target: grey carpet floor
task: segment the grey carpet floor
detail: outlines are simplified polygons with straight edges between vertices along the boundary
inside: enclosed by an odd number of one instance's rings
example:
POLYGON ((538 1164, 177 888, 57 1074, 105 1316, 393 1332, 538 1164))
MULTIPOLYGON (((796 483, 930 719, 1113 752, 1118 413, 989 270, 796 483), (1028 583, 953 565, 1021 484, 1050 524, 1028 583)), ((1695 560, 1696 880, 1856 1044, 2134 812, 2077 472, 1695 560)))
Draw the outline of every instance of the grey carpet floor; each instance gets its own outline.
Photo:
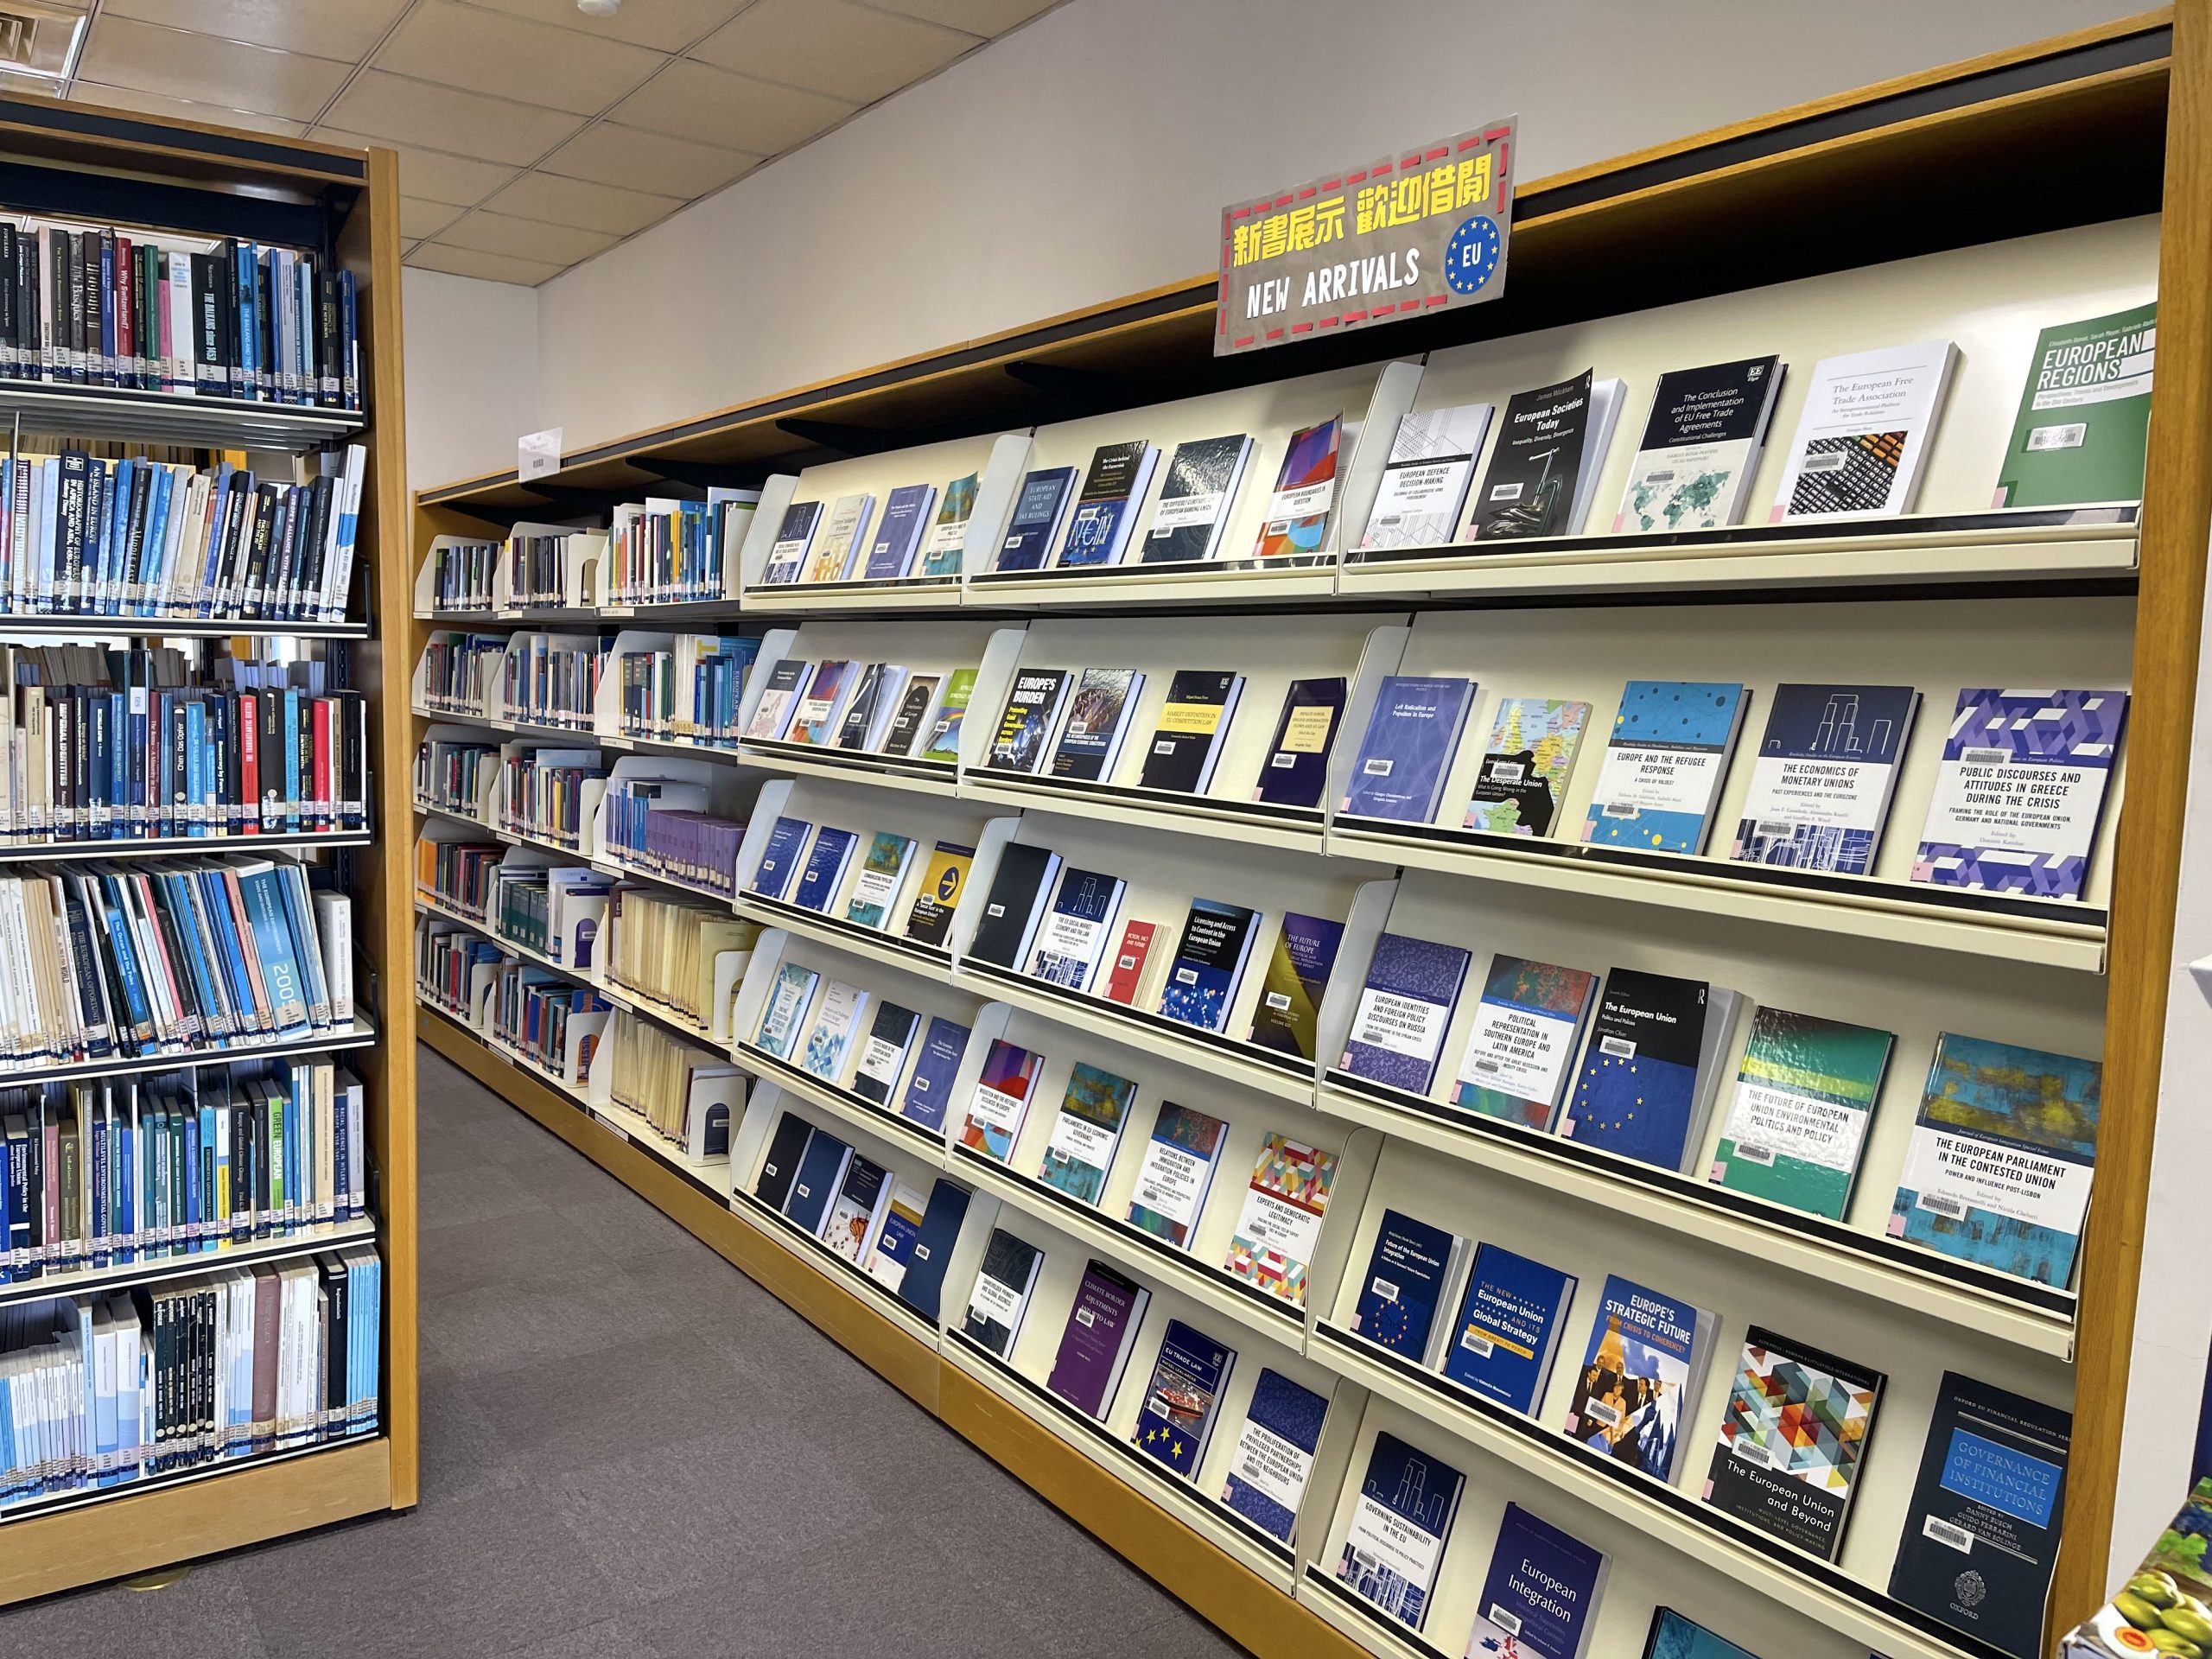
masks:
POLYGON ((0 1614, 0 1654, 86 1659, 331 1659, 332 1656, 654 1659, 854 1655, 1229 1659, 1241 1650, 628 1190, 426 1048, 421 1053, 423 1500, 418 1509, 243 1553, 200 1567, 173 1588, 90 1590, 0 1614))

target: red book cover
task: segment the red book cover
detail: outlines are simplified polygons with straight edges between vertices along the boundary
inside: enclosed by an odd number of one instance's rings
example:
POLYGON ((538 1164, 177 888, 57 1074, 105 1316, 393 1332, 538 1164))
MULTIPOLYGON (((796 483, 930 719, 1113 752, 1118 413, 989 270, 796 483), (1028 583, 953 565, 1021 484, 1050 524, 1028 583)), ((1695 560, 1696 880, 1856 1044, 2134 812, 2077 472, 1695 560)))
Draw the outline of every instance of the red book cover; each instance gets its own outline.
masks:
POLYGON ((111 301, 115 320, 115 351, 119 367, 118 378, 129 383, 135 381, 137 348, 135 322, 136 294, 132 261, 133 246, 129 238, 118 235, 115 240, 114 293, 111 301))
POLYGON ((1144 976, 1145 969, 1157 930, 1156 923, 1134 919, 1128 923, 1113 957, 1112 968, 1103 992, 1108 1001, 1133 1007, 1144 976))
POLYGON ((316 699, 313 706, 313 776, 311 797, 314 816, 314 829, 329 830, 332 820, 332 759, 334 733, 333 701, 327 697, 316 699))
POLYGON ((261 797, 259 761, 260 720, 258 694, 245 691, 239 695, 240 775, 238 795, 245 810, 242 816, 241 832, 245 835, 261 834, 261 797))

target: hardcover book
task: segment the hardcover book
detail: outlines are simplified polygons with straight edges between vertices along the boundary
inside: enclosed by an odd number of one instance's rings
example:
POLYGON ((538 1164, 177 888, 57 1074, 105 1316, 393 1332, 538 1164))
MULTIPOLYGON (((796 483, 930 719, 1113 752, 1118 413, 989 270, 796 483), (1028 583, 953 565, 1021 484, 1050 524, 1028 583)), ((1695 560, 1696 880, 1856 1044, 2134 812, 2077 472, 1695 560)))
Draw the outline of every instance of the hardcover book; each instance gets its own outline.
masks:
POLYGON ((1311 1061, 1317 1053, 1319 1011, 1344 931, 1343 923, 1286 912, 1263 980, 1260 999, 1255 1009, 1249 1039, 1261 1046, 1311 1061))
POLYGON ((1027 670, 1017 671, 985 762, 988 769, 1032 774, 1040 768, 1050 752, 1051 740, 1072 677, 1068 670, 1027 670))
POLYGON ((1440 545, 1453 541, 1471 480, 1494 411, 1494 405, 1481 404, 1408 412, 1401 418, 1373 508, 1358 546, 1364 550, 1440 545))
POLYGON ((859 842, 855 833, 824 824, 817 832, 791 899, 795 905, 826 914, 837 893, 842 889, 846 874, 859 842))
POLYGON ((1093 1418, 1103 1416, 1118 1386, 1149 1300, 1149 1290, 1111 1267, 1093 1260, 1087 1262, 1046 1384, 1052 1391, 1093 1418))
POLYGON ((1298 1509, 1303 1500, 1328 1407, 1327 1398, 1295 1382, 1272 1370, 1263 1368, 1255 1384, 1221 1495, 1226 1506, 1287 1545, 1294 1543, 1298 1509))
POLYGON ((1576 535, 1582 531, 1625 390, 1619 379, 1598 382, 1592 369, 1569 379, 1514 394, 1506 404, 1499 434, 1476 498, 1467 539, 1480 542, 1576 535))
POLYGON ((1050 776, 1100 783, 1111 776, 1147 677, 1140 671, 1091 669, 1083 671, 1068 699, 1067 709, 1050 768, 1050 776))
POLYGON ((1003 845, 996 871, 968 950, 969 957, 1014 971, 1027 960, 1029 946, 1063 862, 1058 855, 1041 847, 1016 841, 1003 845))
POLYGON ((802 580, 808 582, 840 582, 849 577, 865 543, 868 528, 875 505, 873 494, 860 492, 836 499, 817 535, 802 580))
POLYGON ((832 747, 851 752, 873 752, 882 740, 903 693, 908 671, 902 665, 893 664, 871 664, 863 671, 844 709, 832 747))
POLYGON ((1341 416, 1333 416, 1325 422, 1294 432, 1288 442, 1254 555, 1262 561, 1278 559, 1304 562, 1317 556, 1324 543, 1335 500, 1341 416))
POLYGON ((1920 693, 1910 687, 1785 684, 1777 685, 1764 734, 1753 755, 1750 783, 1730 856, 1735 860, 1855 875, 1870 874, 1891 802, 1899 766, 1920 702, 1920 693))
POLYGON ((878 830, 871 837, 847 906, 846 919, 868 928, 880 929, 885 925, 903 885, 916 848, 911 838, 878 830))
POLYGON ((1561 1137, 1678 1173, 1698 1154, 1741 997, 1700 982, 1616 967, 1608 977, 1599 1001, 1580 1076, 1558 1124, 1561 1137))
POLYGON ((1503 697, 1499 701, 1463 825, 1467 829, 1501 834, 1548 836, 1557 828, 1568 781, 1592 709, 1586 702, 1535 697, 1503 697))
POLYGON ((1957 346, 1948 340, 1934 340, 1822 359, 1816 365, 1771 512, 1771 519, 1839 519, 1900 515, 1912 510, 1927 445, 1957 361, 1957 346))
POLYGON ((2138 501, 2143 493, 2149 409, 2155 355, 2156 303, 2044 329, 2039 336, 1999 474, 1993 505, 2002 508, 2138 501))
POLYGON ((1290 685, 1254 792, 1254 799, 1273 804, 1305 809, 1319 808, 1326 792, 1328 760, 1344 710, 1349 683, 1340 677, 1294 681, 1290 685))
POLYGON ((893 1193, 864 1270, 888 1290, 896 1294, 903 1285, 926 1213, 925 1196, 901 1181, 894 1181, 893 1193))
POLYGON ((916 484, 895 487, 887 497, 875 533, 869 542, 860 575, 870 581, 901 580, 908 575, 937 495, 935 485, 916 484))
POLYGON ((771 668, 752 717, 741 735, 747 740, 783 741, 795 713, 800 690, 810 674, 814 665, 804 658, 784 658, 771 668))
POLYGON ((1912 873, 1913 880, 1966 888, 2021 893, 2044 899, 2077 899, 2081 892, 2129 705, 2126 692, 1972 689, 1961 691, 1912 873))
POLYGON ((1271 1133, 1264 1143, 1233 1233, 1225 1269, 1294 1306, 1304 1307, 1308 1274, 1339 1159, 1336 1154, 1271 1133))
POLYGON ((842 1182, 853 1154, 851 1146, 817 1127, 811 1133, 799 1162, 784 1213, 809 1236, 818 1237, 830 1205, 842 1182))
POLYGON ((870 992, 833 978, 824 982, 813 1024, 808 1033, 799 1064, 807 1072, 835 1084, 840 1081, 851 1041, 872 996, 870 992))
POLYGON ((961 1132, 961 1143, 1002 1164, 1007 1161, 1020 1133, 1035 1078, 1043 1057, 1001 1039, 993 1039, 961 1132))
POLYGON ((1453 677, 1393 676, 1383 678, 1339 809, 1347 815, 1421 824, 1433 823, 1476 689, 1472 681, 1453 677))
POLYGON ((1219 1414, 1221 1395, 1234 1366, 1236 1351, 1180 1321, 1170 1319, 1148 1382, 1132 1439, 1140 1450, 1185 1479, 1195 1481, 1219 1414))
POLYGON ((2101 1103, 2101 1065, 2022 1046, 1945 1033, 1939 1038, 1888 1224, 1888 1234, 1993 1269, 2060 1288, 2068 1286, 2090 1195, 2101 1103))
POLYGON ((1352 1074, 1417 1094, 1427 1093, 1471 959, 1465 949, 1386 932, 1379 937, 1351 1027, 1340 1067, 1352 1074))
POLYGON ((1557 1334, 1572 1306, 1578 1278, 1488 1243, 1478 1247, 1454 1330, 1449 1333, 1443 1357, 1443 1374, 1478 1394, 1529 1415, 1537 1412, 1555 1355, 1557 1334))
POLYGON ((1695 855, 1703 851, 1748 698, 1742 684, 1633 681, 1626 683, 1582 830, 1584 842, 1695 855))
POLYGON ((821 518, 823 504, 818 501, 794 502, 786 508, 762 575, 763 585, 788 585, 798 582, 821 518))
POLYGON ((1609 1564, 1607 1555, 1510 1502, 1506 1504, 1465 1652, 1468 1659, 1580 1659, 1587 1649, 1609 1564))
POLYGON ((1458 1234, 1386 1208, 1380 1219, 1351 1325, 1356 1334, 1427 1368, 1449 1333, 1449 1306, 1467 1250, 1467 1241, 1458 1234))
POLYGON ((1022 480, 1013 513, 993 569, 999 571, 1033 571, 1042 569, 1049 554, 1061 539, 1073 498, 1077 471, 1065 467, 1029 472, 1022 480))
POLYGON ((1039 1173, 1040 1181, 1087 1205, 1096 1205, 1101 1198, 1108 1171, 1136 1094, 1136 1084, 1084 1061, 1073 1065, 1039 1173))
POLYGON ((970 1034, 969 1028, 944 1016, 931 1017, 898 1109, 901 1115, 934 1133, 943 1133, 950 1097, 970 1034))
POLYGON ((1492 957, 1459 1072, 1453 1099, 1457 1106, 1539 1130, 1549 1130, 1567 1084, 1597 991, 1597 976, 1578 969, 1500 954, 1492 957))
POLYGON ((1336 1572, 1338 1580, 1388 1616, 1415 1630, 1421 1629, 1465 1483, 1461 1472, 1385 1432, 1376 1434, 1336 1572))
POLYGON ((1093 453, 1057 563, 1061 569, 1119 563, 1158 460, 1158 449, 1148 442, 1140 440, 1101 446, 1093 453))
POLYGON ((1209 786, 1244 683, 1244 676, 1234 672, 1182 670, 1173 677, 1138 780, 1142 788, 1203 794, 1209 786))
POLYGON ((1756 1656, 1668 1608, 1656 1608, 1643 1659, 1759 1659, 1756 1656))
POLYGON ((785 736, 786 741, 823 747, 832 747, 848 706, 861 678, 855 663, 842 660, 826 660, 817 665, 804 694, 798 702, 785 736))
POLYGON ((856 1153, 849 1160, 845 1175, 819 1236, 833 1252, 856 1266, 861 1266, 874 1245, 877 1228, 892 1198, 893 1184, 888 1170, 856 1153))
POLYGON ((752 884, 752 892, 772 899, 782 899, 801 861, 801 855, 813 826, 810 822, 788 817, 779 817, 774 823, 752 884))
POLYGON ((1712 1354, 1714 1314, 1614 1274, 1607 1277, 1564 1421, 1565 1433, 1586 1446, 1670 1484, 1680 1471, 1684 1421, 1701 1388, 1712 1354))
POLYGON ((1192 899, 1168 970, 1158 1012, 1168 1019, 1209 1032, 1222 1032, 1236 999, 1260 923, 1260 912, 1200 898, 1192 899))
POLYGON ((1755 1010, 1734 1096, 1709 1173, 1710 1179, 1724 1187, 1838 1221, 1846 1213, 1895 1039, 1886 1032, 1763 1005, 1755 1010))
POLYGON ((1024 1317, 1044 1258, 1040 1250, 1002 1230, 994 1229, 988 1242, 962 1326, 964 1334, 1001 1358, 1008 1357, 1024 1317))
POLYGON ((780 964, 765 1007, 756 1039, 757 1046, 773 1058, 789 1060, 801 1023, 812 1001, 820 976, 817 971, 788 961, 780 964))
POLYGON ((1754 1325, 1748 1331, 1703 1491, 1704 1500, 1730 1515, 1830 1562, 1837 1559, 1885 1377, 1880 1371, 1808 1348, 1754 1325))
POLYGON ((1779 357, 1769 356, 1661 374, 1613 529, 1618 531, 1692 531, 1734 525, 1740 521, 1784 372, 1779 357))
POLYGON ((958 576, 962 572, 965 540, 974 510, 980 480, 977 474, 970 474, 945 484, 922 553, 918 575, 927 579, 958 576))
POLYGON ((880 753, 891 758, 914 758, 915 752, 930 729, 931 720, 937 709, 942 677, 936 675, 911 676, 900 695, 880 748, 880 753))
POLYGON ((887 1106, 904 1070, 919 1027, 919 1014, 887 1000, 879 1005, 857 1059, 851 1087, 855 1093, 879 1106, 887 1106))
POLYGON ((761 1164, 753 1191, 754 1196, 779 1214, 785 1205, 813 1128, 804 1118, 787 1110, 779 1114, 761 1164))
POLYGON ((1169 1102, 1161 1103, 1141 1163, 1127 1218, 1133 1224, 1179 1249, 1189 1249, 1197 1218, 1205 1201, 1226 1136, 1227 1126, 1223 1121, 1169 1102))
POLYGON ((1121 938, 1115 949, 1108 978, 1103 994, 1107 1000, 1126 1007, 1137 1007, 1150 976, 1147 971, 1159 931, 1156 923, 1133 918, 1124 924, 1121 938))
POLYGON ((1254 446, 1249 435, 1183 442, 1174 449, 1140 557, 1144 563, 1207 561, 1216 557, 1254 446))
POLYGON ((944 1277, 963 1223, 970 1193, 950 1179, 936 1180, 904 1274, 896 1293, 933 1325, 939 1319, 944 1277))
POLYGON ((1089 990, 1108 946, 1127 887, 1122 878, 1064 866, 1051 903, 1039 921, 1026 970, 1033 977, 1079 992, 1089 990))
POLYGON ((925 862, 907 920, 906 936, 913 941, 934 946, 945 945, 972 861, 974 849, 938 841, 925 862))
POLYGON ((944 694, 918 758, 934 763, 950 765, 957 764, 962 728, 976 677, 976 670, 964 669, 955 671, 946 681, 944 694))

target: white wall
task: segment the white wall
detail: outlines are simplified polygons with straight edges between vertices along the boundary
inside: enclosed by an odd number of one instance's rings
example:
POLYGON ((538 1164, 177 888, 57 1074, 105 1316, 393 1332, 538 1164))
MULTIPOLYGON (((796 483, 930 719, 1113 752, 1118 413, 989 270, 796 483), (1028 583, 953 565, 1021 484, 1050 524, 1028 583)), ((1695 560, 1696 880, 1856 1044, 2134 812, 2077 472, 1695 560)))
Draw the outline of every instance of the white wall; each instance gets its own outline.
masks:
POLYGON ((514 464, 516 438, 537 429, 539 372, 538 296, 531 289, 410 268, 403 273, 404 370, 406 385, 407 453, 410 488, 426 487, 514 464))

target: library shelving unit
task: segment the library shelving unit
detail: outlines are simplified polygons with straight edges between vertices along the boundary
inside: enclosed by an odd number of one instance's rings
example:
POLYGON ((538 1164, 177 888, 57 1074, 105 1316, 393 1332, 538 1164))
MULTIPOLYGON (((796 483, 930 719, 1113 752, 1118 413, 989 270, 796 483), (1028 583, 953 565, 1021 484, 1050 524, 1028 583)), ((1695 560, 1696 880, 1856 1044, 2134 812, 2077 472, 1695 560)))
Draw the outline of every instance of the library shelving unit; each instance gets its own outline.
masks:
MULTIPOLYGON (((1523 1503, 1614 1558, 1592 1659, 1630 1659, 1657 1604, 1672 1599, 1757 1653, 1993 1659, 1999 1650, 1889 1594, 1890 1567, 1942 1372, 1962 1371, 2074 1412, 2052 1630, 2102 1600, 2150 1168, 2212 496, 2212 205, 2197 172, 2212 136, 2212 16, 2187 5, 1864 90, 1518 188, 1510 285, 1492 304, 1217 360, 1213 276, 594 445, 537 480, 497 473, 416 495, 416 650, 488 668, 572 630, 637 504, 742 499, 715 594, 607 620, 599 702, 571 723, 518 724, 468 684, 417 685, 417 741, 595 749, 612 770, 652 757, 722 773, 715 809, 747 819, 729 907, 760 930, 705 1020, 671 1029, 753 1073, 724 1160, 701 1166, 602 1111, 561 1062, 515 1066, 475 1007, 429 997, 431 1046, 623 1179, 1257 1654, 1459 1652, 1504 1499, 1523 1503), (1336 1066, 1374 941, 1384 931, 1548 961, 1688 976, 1896 1033, 1856 1198, 1829 1223, 1453 1108, 1448 1069, 1427 1093, 1376 1085, 1336 1066), (1462 741, 1437 823, 1389 823, 1334 810, 1383 676, 1472 673, 1484 694, 1568 696, 1608 709, 1625 678, 1886 680, 1924 692, 1881 858, 1866 877, 1796 880, 1759 866, 1460 829, 1481 745, 1462 741), (1594 365, 1629 381, 1628 427, 1663 369, 1774 352, 1792 365, 1742 528, 1367 553, 1354 545, 1402 413, 1505 396, 1594 365), (2103 1060, 2094 1205, 2073 1280, 2039 1285, 1903 1243, 1885 1225, 1934 1043, 1949 1031, 2103 1060), (1125 909, 1170 929, 1194 898, 1342 921, 1342 954, 1316 1010, 1318 1062, 1243 1040, 1257 989, 1249 976, 1218 1036, 981 957, 975 913, 1001 860, 1042 849, 1127 881, 1125 909), (1290 432, 1334 412, 1345 416, 1334 536, 1303 564, 991 572, 1026 469, 1078 464, 1103 441, 1251 433, 1256 443, 1226 536, 1249 540, 1290 432), (1959 685, 2128 687, 2126 751, 2077 902, 1960 899, 1911 880, 1912 847, 1959 685), (1234 1408, 1194 1484, 1129 1454, 1132 1383, 1094 1420, 1044 1382, 1085 1254, 1152 1291, 1131 1371, 1141 1375, 1173 1316, 1243 1351, 1234 1409, 1262 1363, 1331 1397, 1292 1539, 1258 1530, 1217 1499, 1234 1408), (966 724, 933 760, 724 734, 719 743, 626 734, 605 688, 625 657, 686 632, 758 641, 736 721, 744 728, 778 660, 897 661, 918 676, 976 671, 966 724), (1696 1497, 1745 1330, 1759 1325, 1890 1370, 1880 1430, 1834 1561, 1770 1541, 1696 1497), (1513 1412, 1361 1338, 1351 1319, 1386 1208, 1572 1270, 1581 1285, 1536 1414, 1513 1412), (2159 350, 2143 499, 1993 512, 1994 468, 2038 328, 2156 297, 2159 350), (1786 439, 1817 358, 1937 335, 1962 353, 1912 517, 1808 526, 1769 519, 1786 439), (1097 783, 1006 773, 985 764, 998 709, 1024 669, 1128 666, 1147 675, 1130 732, 1149 732, 1178 667, 1240 671, 1247 700, 1203 791, 1144 787, 1135 740, 1097 783), (1686 1471, 1670 1484, 1624 1470, 1557 1428, 1603 1278, 1617 1270, 1718 1313, 1712 1374, 1682 1414, 1686 1471), (932 1322, 757 1197, 785 1112, 849 1141, 912 1186, 949 1179, 972 1194, 932 1322), (821 1071, 765 1046, 761 1022, 786 968, 966 1028, 948 1122, 932 1128, 844 1063, 821 1071), (1368 1447, 1384 1431, 1467 1474, 1468 1496, 1420 1633, 1381 1613, 1336 1579, 1368 1447), (943 938, 849 916, 849 871, 828 905, 754 891, 777 818, 973 848, 966 897, 943 938), (766 583, 777 529, 790 505, 971 476, 957 574, 766 583), (1300 1304, 1220 1266, 1255 1148, 1279 1134, 1340 1160, 1300 1304), (1122 1219, 1154 1104, 1206 1098, 1230 1148, 1177 1248, 1122 1219), (428 563, 454 543, 501 545, 510 533, 578 536, 561 607, 439 609, 428 563), (1079 1061, 1135 1082, 1140 1101, 1089 1205, 1035 1176, 1057 1091, 1079 1061), (1252 793, 1287 682, 1340 675, 1349 694, 1319 807, 1268 808, 1252 793), (1044 1248, 1030 1320, 1002 1354, 963 1335, 960 1318, 992 1226, 1044 1248), (957 1118, 995 1039, 1043 1055, 1035 1104, 1000 1161, 963 1141, 957 1118)), ((417 833, 619 874, 599 842, 496 834, 484 798, 423 801, 417 833)), ((1597 516, 1620 496, 1633 440, 1617 432, 1596 480, 1597 516)), ((1471 978, 1439 1043, 1450 1068, 1476 1016, 1471 978)), ((596 985, 601 975, 509 948, 515 963, 596 985)), ((425 896, 426 925, 498 933, 425 896)), ((1586 756, 1561 820, 1582 817, 1597 768, 1586 756)), ((1713 816, 1725 824, 1745 797, 1739 764, 1713 816)))
MULTIPOLYGON (((0 1510, 0 1604, 149 1570, 334 1522, 414 1505, 417 1494, 414 1003, 404 976, 410 929, 406 837, 409 729, 382 702, 388 672, 404 687, 410 657, 386 658, 382 622, 409 610, 396 157, 392 156, 32 98, 0 97, 0 213, 75 226, 134 227, 198 248, 224 238, 314 251, 330 269, 351 271, 356 286, 361 413, 271 401, 0 379, 0 420, 24 438, 201 451, 239 461, 266 480, 311 477, 318 453, 358 444, 365 453, 350 601, 339 620, 290 622, 217 615, 193 620, 0 616, 0 638, 16 643, 227 640, 282 658, 295 640, 345 656, 347 683, 367 700, 365 830, 276 836, 243 847, 333 861, 353 904, 356 1015, 352 1027, 293 1043, 8 1076, 6 1083, 197 1069, 238 1058, 329 1055, 362 1079, 369 1160, 366 1217, 215 1249, 21 1279, 0 1288, 9 1305, 91 1288, 118 1293, 241 1266, 306 1261, 317 1251, 373 1239, 383 1261, 380 1417, 375 1430, 287 1452, 209 1461, 125 1484, 71 1491, 0 1510)), ((67 872, 79 860, 236 848, 218 839, 181 839, 9 849, 9 871, 67 872)))

